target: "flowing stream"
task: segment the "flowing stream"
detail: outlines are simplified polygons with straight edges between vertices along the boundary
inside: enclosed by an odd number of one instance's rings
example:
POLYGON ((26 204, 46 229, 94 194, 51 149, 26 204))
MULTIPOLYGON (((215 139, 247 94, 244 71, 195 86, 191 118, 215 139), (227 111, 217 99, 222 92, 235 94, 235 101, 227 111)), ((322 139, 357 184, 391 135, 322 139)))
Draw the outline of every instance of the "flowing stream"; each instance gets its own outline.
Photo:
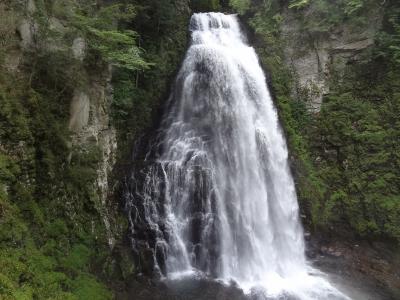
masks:
MULTIPOLYGON (((161 126, 157 156, 154 162, 143 171, 143 185, 135 193, 136 201, 141 203, 143 217, 153 240, 154 265, 162 277, 174 280, 189 276, 204 276, 218 280, 227 284, 234 283, 247 294, 263 298, 318 299, 350 299, 330 284, 323 274, 309 266, 306 260, 302 228, 300 222, 295 188, 288 164, 288 150, 278 120, 278 116, 266 84, 266 80, 254 49, 248 45, 235 15, 226 15, 219 13, 201 13, 193 15, 190 23, 191 43, 175 83, 168 109, 161 126)), ((132 230, 138 232, 140 228, 135 227, 136 218, 131 217, 132 230)))

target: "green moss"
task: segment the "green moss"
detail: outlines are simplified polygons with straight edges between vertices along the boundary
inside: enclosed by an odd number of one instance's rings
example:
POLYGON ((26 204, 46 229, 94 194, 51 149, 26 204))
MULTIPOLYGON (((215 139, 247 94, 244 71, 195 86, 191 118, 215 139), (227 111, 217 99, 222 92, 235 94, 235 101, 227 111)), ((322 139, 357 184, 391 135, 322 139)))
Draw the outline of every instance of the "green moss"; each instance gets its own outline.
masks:
POLYGON ((198 12, 207 12, 218 11, 220 8, 219 0, 190 0, 190 6, 193 11, 198 12))
POLYGON ((346 83, 333 86, 330 96, 325 99, 320 115, 317 119, 317 129, 313 137, 314 149, 322 159, 319 172, 329 186, 329 191, 332 195, 325 204, 324 213, 330 220, 329 224, 347 223, 357 234, 367 237, 384 236, 398 240, 398 223, 395 218, 387 216, 398 216, 400 212, 394 204, 400 189, 398 169, 399 161, 396 153, 400 150, 398 145, 392 141, 399 136, 399 128, 394 120, 394 114, 398 113, 400 108, 396 92, 396 83, 400 78, 390 75, 393 64, 389 64, 382 68, 382 61, 377 61, 372 58, 367 62, 348 68, 345 75, 346 83), (363 75, 366 71, 373 69, 379 72, 370 78, 363 75), (341 189, 340 198, 337 193, 337 189, 341 189), (388 205, 393 210, 389 213, 387 209, 388 205), (323 153, 318 149, 324 149, 323 153))
POLYGON ((82 246, 76 246, 72 248, 71 257, 67 258, 66 261, 71 260, 77 274, 72 277, 67 273, 53 270, 58 264, 57 260, 62 258, 56 255, 49 256, 41 254, 43 252, 32 244, 16 250, 11 251, 7 250, 0 251, 0 292, 8 299, 110 299, 111 295, 109 291, 91 275, 83 272, 88 263, 88 251, 84 250, 82 246))
POLYGON ((72 247, 68 256, 63 259, 62 262, 63 266, 68 270, 77 272, 82 271, 83 271, 87 268, 91 258, 93 254, 91 250, 86 246, 81 244, 77 244, 72 247))
POLYGON ((230 0, 229 3, 233 9, 234 9, 240 13, 240 14, 244 14, 250 8, 251 2, 250 0, 230 0))
POLYGON ((101 284, 92 276, 85 275, 78 276, 72 283, 72 286, 75 291, 76 299, 95 299, 104 300, 111 299, 111 293, 101 284))

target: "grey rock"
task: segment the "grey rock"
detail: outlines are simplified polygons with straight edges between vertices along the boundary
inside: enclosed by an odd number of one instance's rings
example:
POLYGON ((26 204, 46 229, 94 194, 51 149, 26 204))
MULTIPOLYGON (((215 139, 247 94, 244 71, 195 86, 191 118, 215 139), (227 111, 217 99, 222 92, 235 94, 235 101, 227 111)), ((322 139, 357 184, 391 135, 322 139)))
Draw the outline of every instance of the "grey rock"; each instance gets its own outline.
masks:
POLYGON ((37 25, 32 22, 32 21, 25 19, 23 19, 17 29, 18 32, 20 36, 21 41, 20 43, 22 48, 24 49, 28 49, 34 45, 34 37, 37 31, 37 25))
MULTIPOLYGON (((292 93, 295 95, 300 91, 305 92, 310 100, 309 109, 314 112, 319 112, 324 96, 330 93, 328 84, 331 74, 332 67, 339 74, 343 73, 347 63, 351 61, 358 60, 360 53, 374 44, 374 37, 382 25, 382 11, 370 11, 369 22, 361 29, 356 29, 348 24, 343 24, 337 27, 334 31, 325 33, 324 35, 312 36, 308 33, 303 31, 302 25, 290 9, 284 12, 283 23, 281 28, 282 34, 286 43, 285 52, 285 59, 286 63, 292 70, 295 75, 297 83, 292 93)), ((312 5, 309 10, 313 10, 312 5)))
POLYGON ((34 0, 28 0, 27 3, 27 7, 26 5, 27 11, 30 14, 32 14, 36 12, 36 6, 34 0))
POLYGON ((78 132, 85 126, 88 124, 89 118, 90 101, 88 95, 82 91, 76 90, 75 89, 73 98, 70 105, 70 113, 69 128, 71 131, 78 132))
POLYGON ((90 83, 85 88, 75 90, 73 98, 70 105, 70 113, 69 128, 73 132, 71 148, 76 145, 83 147, 95 145, 100 149, 100 159, 97 169, 97 177, 94 184, 96 192, 96 206, 100 213, 107 233, 107 240, 108 244, 111 249, 115 246, 117 228, 116 227, 115 214, 117 210, 109 201, 109 197, 112 193, 112 186, 111 173, 115 165, 117 146, 116 131, 110 124, 110 108, 111 96, 110 79, 111 73, 107 73, 89 77, 90 83))
POLYGON ((86 43, 84 39, 80 37, 78 37, 73 40, 72 49, 72 51, 74 58, 80 60, 81 62, 85 58, 86 50, 86 43))

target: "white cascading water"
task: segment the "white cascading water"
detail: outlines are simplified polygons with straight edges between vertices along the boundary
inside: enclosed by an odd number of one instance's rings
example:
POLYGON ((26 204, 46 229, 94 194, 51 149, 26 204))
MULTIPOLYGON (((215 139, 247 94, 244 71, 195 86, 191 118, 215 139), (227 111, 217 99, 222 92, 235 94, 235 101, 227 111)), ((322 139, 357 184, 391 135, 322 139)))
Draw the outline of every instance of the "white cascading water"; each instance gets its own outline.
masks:
POLYGON ((278 116, 266 84, 266 80, 253 48, 247 45, 235 15, 226 15, 219 13, 195 13, 190 21, 191 44, 177 78, 168 113, 163 122, 161 144, 162 150, 156 164, 147 173, 143 195, 146 220, 155 233, 156 240, 156 257, 163 257, 163 273, 168 279, 200 273, 227 283, 234 282, 248 294, 263 294, 266 298, 286 296, 296 299, 348 299, 324 279, 322 274, 311 268, 306 262, 302 228, 300 222, 295 187, 289 168, 287 147, 278 122, 278 116))

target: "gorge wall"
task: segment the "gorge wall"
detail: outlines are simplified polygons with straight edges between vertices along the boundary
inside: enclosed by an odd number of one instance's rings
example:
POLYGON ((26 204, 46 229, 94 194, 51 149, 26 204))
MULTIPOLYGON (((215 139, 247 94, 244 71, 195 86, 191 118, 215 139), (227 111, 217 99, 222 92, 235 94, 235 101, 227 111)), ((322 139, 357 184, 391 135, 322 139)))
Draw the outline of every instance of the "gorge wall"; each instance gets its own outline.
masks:
POLYGON ((0 77, 0 258, 0 297, 6 299, 36 298, 91 299, 110 299, 116 291, 124 290, 124 281, 136 272, 129 244, 126 240, 127 221, 119 197, 119 185, 123 177, 125 165, 130 164, 130 151, 133 141, 150 126, 153 118, 152 109, 157 110, 167 89, 169 79, 179 64, 186 42, 186 26, 190 11, 187 1, 156 1, 142 11, 133 22, 140 1, 124 6, 118 1, 107 7, 101 0, 93 7, 85 1, 55 1, 26 0, 20 1, 3 1, 0 5, 1 70, 0 77), (136 33, 120 29, 119 21, 123 28, 133 28, 140 30, 141 38, 136 38, 136 33), (146 47, 146 54, 135 44, 146 47))
POLYGON ((0 4, 0 33, 2 41, 0 86, 1 102, 1 152, 0 156, 1 182, 1 246, 0 263, 2 267, 0 283, 1 295, 8 299, 58 297, 76 299, 92 298, 107 299, 112 295, 98 278, 106 278, 115 263, 109 254, 115 245, 121 231, 118 221, 118 204, 112 199, 112 172, 116 156, 116 132, 110 121, 110 115, 112 98, 110 85, 111 75, 108 65, 93 66, 87 63, 88 45, 81 32, 75 29, 66 15, 79 4, 60 1, 5 1, 0 4), (93 269, 98 269, 97 276, 93 275, 93 269))
MULTIPOLYGON (((362 17, 369 21, 362 24, 352 23, 350 20, 334 26, 324 32, 314 32, 305 28, 304 20, 299 17, 299 11, 288 8, 282 11, 281 36, 285 42, 284 51, 285 64, 294 72, 294 97, 300 97, 299 93, 306 93, 308 97, 308 109, 317 112, 320 110, 324 97, 329 94, 330 82, 335 73, 343 76, 347 65, 360 63, 363 59, 363 55, 374 46, 376 34, 382 29, 383 13, 383 7, 377 6, 366 12, 362 17)), ((305 18, 312 17, 313 11, 317 9, 311 6, 300 12, 305 18)))

